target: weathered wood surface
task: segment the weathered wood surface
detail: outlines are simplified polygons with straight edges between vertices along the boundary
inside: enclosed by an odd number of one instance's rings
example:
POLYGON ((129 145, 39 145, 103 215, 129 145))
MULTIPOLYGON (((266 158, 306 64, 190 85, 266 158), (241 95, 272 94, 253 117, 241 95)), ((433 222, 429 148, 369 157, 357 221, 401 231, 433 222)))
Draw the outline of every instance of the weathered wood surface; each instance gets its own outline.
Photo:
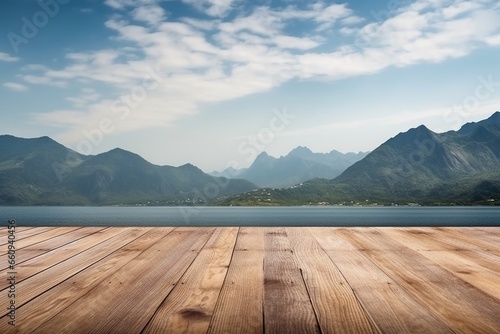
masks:
POLYGON ((6 228, 0 229, 0 306, 0 333, 500 333, 500 227, 464 228, 375 228, 281 227, 277 228, 229 227, 196 228, 192 227, 123 227, 23 228, 18 228, 16 246, 16 327, 8 325, 8 268, 6 228))

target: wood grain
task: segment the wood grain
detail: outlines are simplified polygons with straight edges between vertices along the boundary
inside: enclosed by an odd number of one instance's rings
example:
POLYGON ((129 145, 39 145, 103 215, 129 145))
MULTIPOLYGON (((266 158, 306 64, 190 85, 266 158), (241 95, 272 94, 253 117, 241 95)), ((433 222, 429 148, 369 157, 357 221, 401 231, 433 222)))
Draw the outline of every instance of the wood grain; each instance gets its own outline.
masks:
POLYGON ((328 255, 321 247, 311 233, 311 228, 286 228, 294 255, 299 266, 318 320, 322 333, 372 333, 379 332, 364 310, 350 286, 343 275, 331 260, 328 255))
POLYGON ((381 333, 452 333, 452 331, 420 302, 416 300, 374 263, 353 245, 343 238, 333 230, 326 228, 311 228, 309 229, 341 272, 364 308, 381 333))
POLYGON ((388 238, 375 229, 362 230, 358 229, 344 229, 338 232, 359 249, 391 277, 411 295, 430 310, 455 332, 480 333, 495 333, 500 327, 500 320, 498 316, 500 308, 500 301, 477 289, 415 251, 408 248, 402 244, 388 238))
POLYGON ((156 310, 169 293, 213 232, 213 229, 199 228, 177 228, 129 262, 71 305, 34 331, 34 333, 138 333, 143 329, 156 310), (64 321, 71 318, 71 322, 64 321), (104 312, 106 316, 100 316, 104 312))
MULTIPOLYGON (((40 326, 59 313, 74 303, 122 267, 140 254, 146 249, 150 247, 173 230, 170 226, 166 228, 145 228, 142 235, 138 235, 138 238, 120 248, 108 256, 90 266, 45 292, 23 307, 18 317, 18 324, 15 328, 15 333, 25 333, 40 326)), ((3 333, 10 329, 6 321, 0 321, 0 332, 3 333)))
MULTIPOLYGON (((76 247, 78 254, 68 258, 65 254, 57 254, 58 258, 49 256, 44 258, 43 261, 37 262, 26 263, 19 266, 17 277, 23 277, 27 271, 31 273, 28 278, 18 279, 17 289, 23 292, 16 295, 16 305, 21 306, 55 285, 65 280, 115 251, 116 247, 122 246, 134 239, 142 232, 137 228, 109 228, 103 231, 93 234, 91 240, 95 240, 98 244, 93 244, 84 239, 71 244, 71 247, 80 246, 85 246, 83 249, 76 247)), ((0 305, 6 305, 7 301, 7 293, 4 292, 0 294, 0 305)), ((5 315, 7 311, 2 311, 0 314, 5 315)))
MULTIPOLYGON (((16 253, 16 262, 18 265, 26 261, 58 248, 104 229, 103 227, 89 227, 87 228, 79 228, 50 239, 18 249, 16 253)), ((7 255, 0 255, 0 270, 5 270, 8 266, 7 259, 7 255)))
POLYGON ((302 276, 301 269, 293 253, 287 233, 286 228, 264 228, 265 236, 264 279, 264 321, 266 333, 320 333, 319 323, 309 296, 304 280, 302 276))
POLYGON ((219 229, 218 228, 187 271, 158 309, 143 333, 206 333, 208 329, 231 259, 238 232, 238 228, 219 229))
MULTIPOLYGON (((499 333, 500 323, 500 227, 454 227, 370 228, 288 227, 265 228, 257 227, 90 227, 60 228, 36 227, 19 229, 16 234, 23 243, 17 254, 16 283, 17 327, 8 325, 7 306, 0 313, 0 333, 334 333, 499 333)), ((8 305, 8 280, 0 280, 0 305, 8 305)), ((0 262, 0 275, 7 276, 6 265, 0 262)), ((0 240, 6 236, 7 228, 0 228, 0 240)))
MULTIPOLYGON (((20 230, 19 231, 19 227, 16 227, 16 242, 32 236, 35 235, 50 231, 54 229, 54 227, 39 227, 20 230)), ((8 239, 7 228, 6 228, 2 231, 2 235, 0 237, 0 246, 2 246, 6 244, 8 239)), ((4 249, 3 247, 2 250, 4 249)))
POLYGON ((254 229, 246 227, 240 229, 228 272, 221 291, 208 331, 208 333, 214 334, 225 333, 240 333, 244 334, 257 333, 263 333, 263 288, 264 274, 263 270, 264 246, 264 234, 263 229, 254 229))

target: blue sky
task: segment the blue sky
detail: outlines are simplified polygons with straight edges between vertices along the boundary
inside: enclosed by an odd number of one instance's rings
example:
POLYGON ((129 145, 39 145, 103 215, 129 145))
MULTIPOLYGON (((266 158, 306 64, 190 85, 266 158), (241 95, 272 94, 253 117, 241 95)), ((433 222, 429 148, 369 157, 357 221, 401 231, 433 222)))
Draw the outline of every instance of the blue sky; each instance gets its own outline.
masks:
POLYGON ((259 152, 265 151, 274 156, 284 155, 297 146, 307 146, 315 152, 372 150, 397 133, 422 124, 437 132, 460 128, 461 124, 486 118, 500 107, 500 3, 495 0, 415 0, 366 1, 262 0, 101 0, 5 0, 0 3, 0 108, 1 112, 0 133, 26 137, 50 136, 65 145, 84 154, 96 154, 118 147, 135 152, 154 163, 178 166, 190 162, 206 171, 248 166, 259 152))

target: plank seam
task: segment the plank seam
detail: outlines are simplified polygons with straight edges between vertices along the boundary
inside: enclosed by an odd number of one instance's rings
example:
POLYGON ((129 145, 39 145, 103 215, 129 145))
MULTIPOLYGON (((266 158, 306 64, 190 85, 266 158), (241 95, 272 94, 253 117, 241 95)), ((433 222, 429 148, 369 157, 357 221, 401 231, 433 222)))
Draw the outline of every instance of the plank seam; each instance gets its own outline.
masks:
POLYGON ((231 257, 228 265, 228 269, 226 272, 223 282, 221 286, 221 289, 217 298, 217 300, 215 304, 214 310, 210 319, 210 322, 207 328, 207 332, 208 334, 213 326, 213 322, 214 316, 218 309, 220 304, 219 302, 221 297, 221 293, 223 289, 226 284, 227 278, 230 270, 229 269, 230 268, 233 261, 236 245, 238 244, 238 240, 240 236, 241 227, 238 227, 238 231, 237 234, 231 255, 231 257))
MULTIPOLYGON (((105 258, 120 249, 120 248, 105 256, 83 268, 77 272, 63 280, 55 285, 51 286, 51 287, 26 301, 19 306, 19 308, 20 308, 25 305, 26 305, 33 300, 37 298, 46 292, 51 290, 55 287, 71 278, 77 274, 87 269, 91 266, 105 258)), ((51 268, 72 258, 73 258, 73 256, 69 258, 55 264, 40 271, 33 275, 26 278, 21 281, 18 282, 20 282, 24 281, 24 280, 34 276, 51 268)), ((75 255, 76 256, 81 253, 93 248, 98 245, 109 240, 114 238, 120 235, 122 233, 120 233, 103 241, 75 255)))
MULTIPOLYGON (((111 256, 115 253, 119 251, 131 243, 138 239, 151 230, 151 229, 145 232, 121 247, 115 250, 109 254, 90 264, 86 267, 77 272, 41 293, 32 298, 24 303, 21 307, 28 304, 28 303, 49 291, 69 280, 75 276, 86 270, 97 263, 111 256)), ((49 318, 47 319, 33 330, 34 332, 38 328, 42 326, 60 313, 66 309, 62 309, 62 310, 54 314, 49 318)), ((117 271, 126 265, 131 261, 141 254, 142 252, 136 256, 128 262, 124 264, 115 271, 117 271)), ((81 298, 78 298, 71 303, 66 306, 69 307, 78 301, 81 298)), ((106 278, 103 278, 99 283, 103 282, 106 278)), ((95 287, 87 292, 88 293, 94 289, 95 287)), ((106 239, 106 241, 110 239, 106 239)))
MULTIPOLYGON (((78 238, 74 239, 70 239, 67 243, 63 244, 58 247, 51 249, 46 252, 39 254, 35 256, 16 263, 18 265, 19 265, 37 258, 37 257, 42 256, 50 252, 58 249, 67 245, 71 243, 82 239, 90 236, 95 233, 99 232, 105 229, 105 227, 104 227, 99 230, 94 232, 87 235, 84 235, 78 238)), ((68 233, 74 232, 79 230, 84 227, 81 227, 81 228, 70 231, 68 233)), ((26 250, 26 248, 30 247, 33 245, 29 245, 21 249, 26 250)), ((5 268, 0 269, 0 273, 5 270, 7 269, 7 267, 5 268)), ((52 239, 54 238, 52 238, 40 242, 44 242, 52 239)), ((62 235, 54 237, 55 238, 65 235, 63 233, 62 235)), ((32 244, 35 245, 37 244, 32 244)), ((7 254, 2 254, 5 255, 7 254)))
MULTIPOLYGON (((186 268, 184 272, 180 276, 178 280, 175 284, 176 285, 181 281, 182 281, 190 267, 191 267, 202 251, 206 245, 215 233, 215 232, 217 228, 213 228, 211 235, 209 236, 200 248, 196 255, 189 264, 186 268)), ((153 312, 151 316, 144 326, 140 332, 141 334, 145 332, 149 325, 153 320, 155 316, 158 312, 161 307, 172 293, 173 293, 174 289, 175 288, 172 288, 162 301, 158 305, 157 309, 153 312)))
MULTIPOLYGON (((394 279, 390 272, 387 272, 383 267, 378 264, 368 256, 365 254, 370 251, 360 252, 362 256, 363 256, 371 262, 383 272, 388 277, 392 278, 393 282, 397 285, 409 296, 418 304, 419 304, 426 308, 430 315, 434 317, 438 321, 442 323, 454 334, 459 334, 454 329, 448 326, 447 322, 432 310, 428 308, 424 301, 421 300, 419 296, 414 294, 403 286, 398 280, 394 279)), ((396 242, 403 247, 410 249, 400 242, 383 233, 383 232, 378 229, 374 229, 396 242)), ((358 245, 353 245, 359 250, 358 245)), ((352 243, 347 239, 346 242, 352 243)))
POLYGON ((314 305, 313 301, 312 303, 312 298, 308 285, 304 276, 304 274, 302 268, 299 268, 300 274, 308 295, 309 300, 311 304, 315 318, 317 322, 317 325, 319 329, 320 334, 324 334, 324 331, 322 327, 321 328, 321 323, 319 319, 318 312, 314 305))
POLYGON ((331 257, 329 253, 321 244, 315 237, 315 236, 311 234, 314 238, 323 251, 324 251, 333 265, 338 271, 346 283, 353 293, 355 299, 367 316, 369 320, 371 326, 379 333, 383 333, 374 320, 371 314, 366 308, 354 289, 335 262, 331 257))
MULTIPOLYGON (((104 240, 99 243, 92 246, 77 253, 70 257, 63 260, 43 269, 43 270, 38 271, 32 275, 24 278, 21 280, 17 281, 17 283, 23 282, 23 281, 39 274, 55 266, 72 258, 100 244, 110 239, 115 237, 116 235, 104 240)), ((93 233, 92 233, 84 238, 89 237, 96 233, 97 233, 103 230, 100 230, 93 233)), ((39 255, 39 256, 47 254, 59 248, 55 249, 50 251, 46 253, 39 255)), ((1 292, 7 289, 8 288, 5 288, 1 290, 0 291, 1 292)), ((37 258, 38 256, 37 257, 30 259, 32 260, 37 258)), ((108 227, 109 228, 104 228, 106 229, 110 228, 108 227)), ((74 242, 73 240, 71 243, 74 242)))

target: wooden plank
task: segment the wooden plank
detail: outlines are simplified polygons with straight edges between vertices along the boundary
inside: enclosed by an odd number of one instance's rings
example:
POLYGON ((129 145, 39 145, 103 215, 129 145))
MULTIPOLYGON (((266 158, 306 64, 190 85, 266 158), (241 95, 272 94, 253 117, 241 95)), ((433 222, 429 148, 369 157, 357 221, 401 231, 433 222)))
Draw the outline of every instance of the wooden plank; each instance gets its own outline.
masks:
MULTIPOLYGON (((88 227, 86 228, 80 228, 69 232, 54 238, 32 245, 27 246, 16 252, 16 262, 18 265, 26 261, 36 257, 67 244, 96 232, 105 228, 101 227, 88 227)), ((5 270, 8 266, 7 259, 7 255, 0 255, 0 270, 5 270)))
POLYGON ((341 236, 360 249, 365 249, 364 253, 405 290, 429 309, 444 322, 455 332, 480 333, 495 333, 500 327, 500 302, 496 299, 470 285, 420 254, 389 238, 375 229, 357 229, 339 229, 341 236))
MULTIPOLYGON (((43 271, 80 253, 90 248, 95 246, 99 243, 111 238, 125 230, 118 228, 108 228, 94 233, 82 239, 74 241, 64 246, 45 253, 37 257, 19 264, 16 266, 17 276, 17 282, 19 283, 26 279, 43 271)), ((8 282, 0 281, 0 289, 6 289, 8 282)), ((0 271, 0 274, 6 274, 8 270, 6 269, 0 271)))
POLYGON ((217 228, 212 236, 195 260, 169 295, 158 309, 146 328, 142 333, 206 333, 208 329, 231 259, 239 228, 217 228))
POLYGON ((490 260, 485 252, 473 250, 454 251, 448 250, 434 250, 440 248, 441 243, 432 238, 421 237, 402 229, 383 229, 381 232, 400 242, 404 242, 405 246, 417 251, 424 256, 433 261, 462 279, 472 285, 495 297, 500 300, 500 257, 495 261, 490 260))
POLYGON ((309 230, 339 269, 368 314, 382 333, 453 333, 450 329, 422 304, 413 298, 399 285, 352 245, 338 235, 334 229, 324 228, 309 228, 309 230))
MULTIPOLYGON (((4 245, 7 243, 8 239, 8 230, 7 226, 8 224, 6 220, 4 226, 0 226, 0 246, 4 245)), ((18 226, 16 225, 15 231, 16 235, 16 239, 20 237, 21 233, 21 232, 26 233, 28 229, 33 229, 36 227, 18 226)))
MULTIPOLYGON (((414 227, 405 230, 410 234, 422 237, 422 239, 434 242, 427 245, 428 249, 426 250, 450 250, 454 251, 475 250, 494 252, 498 257, 500 249, 500 241, 495 236, 493 241, 489 242, 488 239, 490 235, 472 230, 467 228, 461 229, 450 227, 431 227, 433 228, 414 227)), ((390 231, 390 228, 382 228, 380 229, 390 231)))
MULTIPOLYGON (((393 333, 445 332, 496 333, 500 327, 500 301, 498 297, 500 262, 492 250, 498 250, 499 228, 240 228, 235 241, 237 228, 178 228, 171 235, 149 228, 92 228, 102 230, 93 234, 86 228, 70 231, 49 239, 51 228, 40 231, 37 227, 18 232, 38 231, 24 238, 45 234, 31 239, 38 243, 31 245, 27 242, 17 256, 24 261, 18 269, 18 327, 14 331, 8 326, 4 312, 0 312, 0 332, 87 332, 92 333, 117 332, 256 333, 289 331, 289 324, 274 330, 273 323, 297 322, 298 332, 307 332, 311 327, 304 324, 302 312, 311 313, 319 325, 313 332, 341 332, 358 331, 348 325, 360 326, 357 314, 361 311, 373 322, 372 330, 393 333), (275 298, 289 301, 288 310, 266 314, 266 300, 273 289, 283 292, 275 298), (270 278, 284 281, 269 291, 270 278), (294 298, 302 288, 308 300, 294 298), (301 284, 289 284, 290 276, 301 284), (285 266, 284 274, 278 269, 285 266)), ((0 305, 8 303, 6 290, 0 292, 0 305)))
POLYGON ((451 236, 446 236, 448 229, 440 229, 438 232, 431 228, 424 230, 393 228, 380 228, 381 232, 413 249, 422 253, 426 251, 446 251, 450 253, 454 253, 460 256, 494 272, 500 273, 500 257, 491 252, 495 250, 500 251, 500 243, 496 246, 485 249, 482 247, 477 247, 477 244, 483 241, 486 236, 479 234, 474 235, 470 229, 467 229, 467 235, 463 235, 458 238, 451 236))
MULTIPOLYGON (((19 231, 19 227, 16 227, 16 242, 24 239, 37 234, 43 233, 51 230, 55 228, 53 227, 37 227, 29 229, 19 231)), ((0 235, 0 246, 2 246, 6 244, 8 239, 8 236, 6 232, 3 232, 1 237, 0 235)))
POLYGON ((301 269, 296 260, 285 228, 265 228, 265 243, 266 249, 264 260, 264 321, 266 333, 320 333, 319 324, 303 278, 301 273, 301 269))
POLYGON ((110 276, 85 295, 34 331, 33 333, 138 333, 146 326, 156 310, 186 270, 213 232, 214 228, 177 228, 110 276))
MULTIPOLYGON (((15 328, 15 332, 20 333, 26 333, 38 327, 68 307, 95 287, 147 249, 174 229, 171 227, 144 228, 144 233, 130 243, 78 273, 37 297, 24 306, 17 316, 17 324, 15 328)), ((6 317, 0 319, 0 332, 4 333, 11 329, 7 322, 6 317)))
POLYGON ((208 333, 216 334, 221 333, 239 333, 243 334, 250 333, 263 333, 263 310, 262 306, 263 298, 263 282, 264 278, 263 269, 264 245, 264 233, 262 228, 252 228, 246 227, 240 229, 228 272, 221 291, 209 328, 208 333))
POLYGON ((351 288, 341 273, 315 239, 310 232, 311 228, 286 228, 294 256, 300 267, 304 281, 318 320, 322 333, 374 333, 378 331, 357 299, 351 288))
MULTIPOLYGON (((28 246, 32 246, 36 244, 56 237, 81 228, 82 227, 57 227, 28 237, 24 238, 20 240, 16 240, 15 245, 18 252, 22 251, 22 249, 28 246)), ((2 253, 0 250, 0 255, 6 254, 6 247, 2 253)))
MULTIPOLYGON (((77 273, 112 253, 138 237, 144 233, 144 228, 109 228, 102 232, 94 233, 91 239, 94 243, 91 247, 80 249, 78 254, 62 261, 55 260, 57 264, 49 268, 43 267, 36 267, 42 270, 24 280, 17 283, 17 291, 23 291, 16 296, 16 303, 19 307, 77 273), (101 238, 98 237, 102 234, 101 238)), ((7 293, 0 293, 0 305, 5 305, 7 302, 7 293)), ((23 273, 24 269, 19 268, 18 271, 19 276, 23 273)), ((1 317, 8 313, 6 312, 0 312, 1 317)), ((79 243, 79 240, 74 243, 79 243)))
POLYGON ((492 232, 499 228, 489 228, 489 233, 478 233, 473 230, 463 230, 455 228, 439 228, 438 231, 443 243, 455 245, 457 250, 461 250, 465 249, 470 250, 480 250, 485 251, 500 257, 500 239, 492 232))

